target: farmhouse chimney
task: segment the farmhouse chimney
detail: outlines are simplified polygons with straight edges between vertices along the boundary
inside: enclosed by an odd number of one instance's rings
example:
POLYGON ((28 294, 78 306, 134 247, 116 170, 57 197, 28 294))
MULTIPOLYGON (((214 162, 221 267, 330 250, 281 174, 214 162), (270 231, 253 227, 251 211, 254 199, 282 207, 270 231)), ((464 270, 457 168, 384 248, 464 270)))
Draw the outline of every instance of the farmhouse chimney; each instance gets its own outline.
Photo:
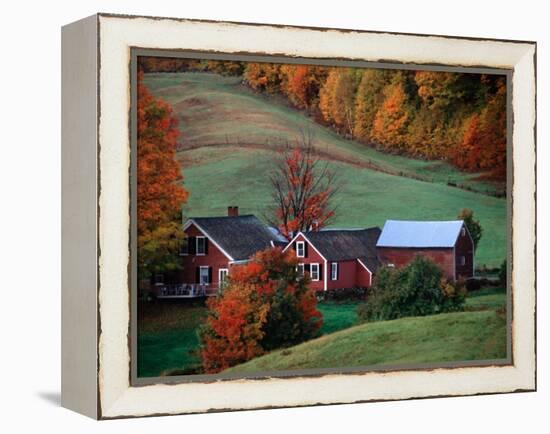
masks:
POLYGON ((235 217, 239 215, 239 210, 238 206, 228 206, 228 216, 231 217, 235 217))

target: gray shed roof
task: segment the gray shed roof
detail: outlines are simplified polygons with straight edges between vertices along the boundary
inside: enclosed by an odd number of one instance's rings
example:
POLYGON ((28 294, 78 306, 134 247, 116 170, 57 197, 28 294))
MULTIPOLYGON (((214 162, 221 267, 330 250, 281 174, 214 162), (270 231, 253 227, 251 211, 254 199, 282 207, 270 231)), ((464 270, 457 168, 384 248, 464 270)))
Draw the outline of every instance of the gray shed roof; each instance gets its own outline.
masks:
POLYGON ((228 254, 235 260, 244 260, 248 259, 257 252, 265 249, 271 246, 271 241, 278 242, 278 237, 254 215, 241 215, 243 216, 219 217, 198 217, 189 219, 193 222, 208 235, 211 240, 216 243, 228 254))
POLYGON ((304 235, 315 248, 329 261, 336 261, 360 259, 374 273, 380 265, 376 249, 376 244, 381 232, 380 228, 376 227, 365 229, 357 229, 353 230, 339 229, 330 229, 318 231, 305 232, 304 235))
POLYGON ((445 221, 407 221, 387 220, 377 243, 377 247, 430 248, 453 248, 456 242, 463 224, 463 220, 445 221))

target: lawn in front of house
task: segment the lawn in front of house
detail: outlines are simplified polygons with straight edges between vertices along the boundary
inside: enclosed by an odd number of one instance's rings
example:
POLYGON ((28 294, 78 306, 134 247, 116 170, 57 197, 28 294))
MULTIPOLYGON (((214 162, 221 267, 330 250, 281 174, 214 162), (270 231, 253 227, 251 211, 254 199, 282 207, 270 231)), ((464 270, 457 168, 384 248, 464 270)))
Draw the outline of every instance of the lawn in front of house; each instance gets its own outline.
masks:
POLYGON ((207 311, 203 301, 193 301, 185 300, 179 301, 167 300, 140 304, 138 311, 138 377, 152 377, 177 373, 197 373, 200 368, 200 360, 198 352, 199 344, 198 329, 204 321, 207 311))
POLYGON ((318 309, 321 313, 323 317, 323 324, 320 331, 322 335, 333 333, 337 331, 351 327, 357 324, 358 317, 357 312, 357 308, 360 302, 338 302, 324 301, 318 303, 318 309))
MULTIPOLYGON (((198 328, 203 322, 206 316, 206 308, 203 302, 173 301, 159 301, 141 305, 138 335, 138 377, 151 377, 165 375, 200 373, 200 360, 198 352, 199 345, 198 328)), ((321 329, 321 334, 327 334, 356 325, 357 315, 357 303, 353 302, 342 303, 320 302, 318 307, 323 315, 323 325, 321 329)))
MULTIPOLYGON (((387 326, 369 326, 358 331, 356 336, 337 333, 357 327, 357 307, 359 302, 343 302, 325 301, 319 302, 318 307, 323 316, 322 336, 313 347, 307 346, 304 354, 298 349, 295 353, 295 363, 285 355, 285 361, 277 360, 277 351, 265 356, 267 360, 251 362, 241 369, 248 371, 256 366, 262 371, 271 364, 278 369, 290 369, 294 363, 299 367, 304 363, 301 357, 314 347, 318 357, 328 357, 326 361, 318 360, 311 363, 322 365, 328 363, 347 363, 351 360, 337 360, 326 354, 322 348, 326 344, 331 343, 325 351, 342 350, 338 340, 343 337, 351 345, 364 338, 370 343, 369 355, 357 353, 364 347, 349 348, 348 358, 357 357, 357 362, 379 363, 386 356, 388 362, 410 362, 448 360, 459 356, 459 351, 464 351, 462 357, 501 357, 506 334, 505 323, 506 294, 504 288, 485 288, 471 293, 467 298, 465 308, 470 315, 445 316, 441 319, 426 319, 438 316, 410 319, 403 319, 402 323, 384 322, 387 326), (406 329, 410 327, 452 327, 452 334, 447 337, 443 331, 416 330, 412 335, 406 329), (433 356, 426 356, 421 360, 414 357, 414 350, 434 351, 433 356), (391 345, 407 345, 406 337, 419 339, 418 343, 411 343, 411 347, 398 350, 391 345), (387 337, 389 347, 384 351, 374 349, 384 340, 383 336, 387 337), (448 350, 441 342, 450 342, 448 350)), ((139 308, 138 347, 138 377, 149 377, 165 375, 200 373, 200 366, 198 329, 205 319, 207 310, 203 302, 175 301, 145 303, 139 308)))

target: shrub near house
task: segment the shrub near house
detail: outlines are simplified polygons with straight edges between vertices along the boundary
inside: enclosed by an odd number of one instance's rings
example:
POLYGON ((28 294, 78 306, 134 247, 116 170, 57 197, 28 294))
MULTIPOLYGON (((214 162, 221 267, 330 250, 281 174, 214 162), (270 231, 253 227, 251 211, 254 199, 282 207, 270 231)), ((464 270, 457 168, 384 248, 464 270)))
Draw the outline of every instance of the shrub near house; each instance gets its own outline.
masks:
POLYGON ((377 274, 374 284, 369 293, 366 303, 362 304, 358 309, 359 318, 363 321, 375 321, 390 320, 410 316, 421 316, 445 312, 450 312, 462 310, 466 295, 466 288, 461 281, 455 283, 446 279, 438 266, 428 258, 417 255, 410 264, 403 268, 397 269, 390 267, 382 267, 377 274))

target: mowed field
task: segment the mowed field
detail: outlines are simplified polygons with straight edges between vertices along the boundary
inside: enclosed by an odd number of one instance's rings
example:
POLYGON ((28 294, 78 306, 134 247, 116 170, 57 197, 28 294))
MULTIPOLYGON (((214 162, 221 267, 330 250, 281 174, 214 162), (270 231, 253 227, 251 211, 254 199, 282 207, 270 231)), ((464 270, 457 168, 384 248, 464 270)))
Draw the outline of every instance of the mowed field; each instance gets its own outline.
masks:
POLYGON ((506 255, 506 200, 449 186, 449 181, 469 186, 480 191, 491 191, 495 188, 492 184, 476 180, 476 175, 461 173, 444 162, 423 161, 383 153, 353 141, 344 139, 327 128, 321 126, 302 113, 289 107, 279 97, 256 94, 241 84, 239 78, 227 77, 206 73, 145 74, 144 82, 153 93, 171 103, 178 118, 181 133, 179 157, 182 163, 185 184, 191 195, 185 210, 186 216, 207 216, 224 215, 228 205, 239 205, 241 214, 250 213, 263 218, 271 200, 268 178, 276 151, 285 143, 294 141, 305 131, 309 132, 320 155, 331 163, 340 176, 342 187, 337 199, 337 213, 333 223, 335 227, 357 227, 382 226, 387 219, 408 219, 429 220, 454 219, 461 208, 472 208, 483 226, 484 234, 476 254, 476 266, 498 267, 506 255))

